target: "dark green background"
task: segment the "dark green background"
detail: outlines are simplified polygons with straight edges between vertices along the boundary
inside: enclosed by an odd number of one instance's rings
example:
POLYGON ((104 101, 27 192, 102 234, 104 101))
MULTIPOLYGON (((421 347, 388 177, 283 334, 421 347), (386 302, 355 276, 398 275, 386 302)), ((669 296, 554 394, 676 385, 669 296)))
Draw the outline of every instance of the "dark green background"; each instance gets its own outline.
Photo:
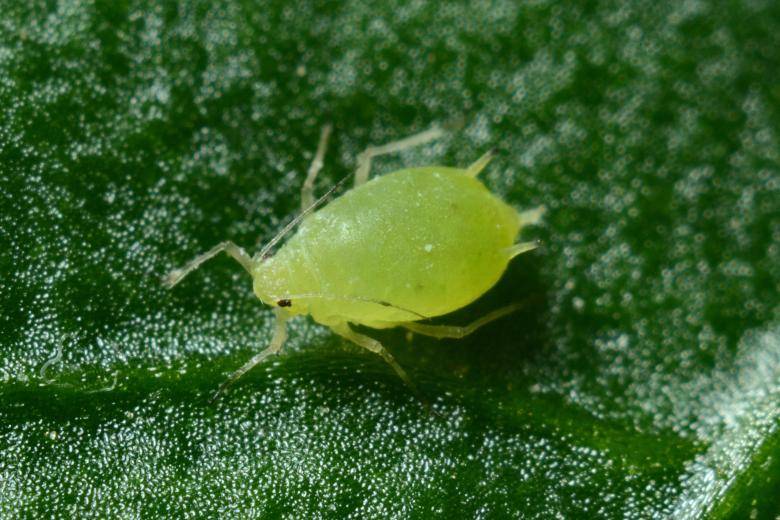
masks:
POLYGON ((400 2, 120 1, 65 2, 0 0, 0 516, 384 518, 595 518, 773 518, 780 506, 780 3, 771 1, 717 2, 400 2), (545 247, 516 259, 494 291, 442 322, 460 324, 508 302, 532 298, 526 309, 461 341, 434 341, 388 330, 376 333, 416 380, 439 414, 429 414, 381 360, 350 346, 305 318, 294 321, 285 354, 247 376, 215 407, 204 401, 223 379, 269 340, 271 314, 252 295, 248 277, 228 258, 216 259, 170 293, 158 283, 162 274, 226 237, 252 250, 268 239, 299 206, 299 189, 323 122, 333 121, 335 134, 318 187, 320 193, 354 169, 354 156, 367 145, 407 135, 437 122, 462 121, 462 127, 437 144, 376 161, 379 174, 406 165, 466 165, 494 145, 501 151, 483 178, 491 189, 519 208, 547 205, 546 224, 527 233, 545 247), (61 346, 62 359, 39 371, 61 346))

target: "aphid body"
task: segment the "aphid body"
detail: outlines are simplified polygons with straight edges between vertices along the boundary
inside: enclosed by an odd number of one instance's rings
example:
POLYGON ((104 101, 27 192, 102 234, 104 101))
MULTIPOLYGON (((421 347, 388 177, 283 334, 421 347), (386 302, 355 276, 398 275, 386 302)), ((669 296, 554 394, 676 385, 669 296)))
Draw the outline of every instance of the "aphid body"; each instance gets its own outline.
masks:
POLYGON ((254 293, 261 301, 276 308, 276 332, 270 346, 237 371, 222 388, 270 355, 279 351, 286 337, 286 320, 295 315, 306 314, 338 334, 382 356, 406 382, 411 384, 406 374, 379 342, 352 330, 350 323, 376 328, 402 326, 414 332, 439 337, 461 337, 492 320, 516 310, 517 304, 502 308, 465 327, 427 325, 420 321, 445 314, 471 303, 496 283, 513 257, 537 246, 533 243, 515 241, 523 226, 538 222, 544 209, 519 212, 494 195, 476 177, 493 156, 490 152, 466 169, 437 166, 406 168, 367 181, 371 157, 426 143, 442 134, 438 128, 380 147, 371 147, 360 155, 355 187, 317 211, 311 212, 325 197, 313 204, 312 184, 322 164, 330 129, 324 128, 315 158, 303 188, 302 201, 303 213, 253 259, 231 242, 224 242, 167 277, 169 287, 220 251, 225 251, 238 260, 253 278, 254 293), (298 230, 271 256, 271 247, 299 222, 298 230))

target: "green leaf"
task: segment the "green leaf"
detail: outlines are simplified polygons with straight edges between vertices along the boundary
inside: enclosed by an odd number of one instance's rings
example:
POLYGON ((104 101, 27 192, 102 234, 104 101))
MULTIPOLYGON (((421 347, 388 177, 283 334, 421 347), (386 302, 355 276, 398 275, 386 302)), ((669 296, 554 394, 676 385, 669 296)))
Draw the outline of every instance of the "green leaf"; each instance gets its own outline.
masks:
POLYGON ((199 0, 189 2, 0 0, 0 426, 0 517, 180 517, 771 518, 779 512, 780 452, 780 5, 776 2, 526 2, 266 2, 199 0), (518 208, 547 205, 545 225, 528 232, 545 247, 517 258, 494 290, 441 322, 463 324, 496 307, 529 298, 527 307, 461 341, 408 340, 400 331, 367 331, 389 347, 434 405, 430 414, 381 360, 350 346, 307 319, 296 319, 283 355, 247 375, 215 406, 205 401, 223 380, 269 340, 271 312, 253 297, 248 277, 228 258, 215 259, 170 292, 161 287, 160 276, 225 238, 254 251, 288 220, 299 206, 299 190, 323 123, 336 128, 318 193, 354 170, 354 156, 367 146, 408 135, 438 121, 456 127, 439 143, 376 161, 375 173, 430 163, 465 166, 494 145, 501 151, 482 178, 490 188, 518 208))

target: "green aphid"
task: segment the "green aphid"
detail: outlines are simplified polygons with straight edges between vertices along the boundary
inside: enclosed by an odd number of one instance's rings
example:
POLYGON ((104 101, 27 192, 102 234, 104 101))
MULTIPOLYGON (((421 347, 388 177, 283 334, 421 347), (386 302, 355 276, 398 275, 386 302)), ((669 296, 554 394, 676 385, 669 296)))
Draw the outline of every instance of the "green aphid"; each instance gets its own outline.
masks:
POLYGON ((374 328, 403 327, 412 332, 439 338, 461 338, 488 323, 518 309, 519 303, 498 309, 464 327, 426 324, 419 322, 454 311, 477 299, 498 281, 512 258, 537 246, 536 242, 515 242, 522 227, 540 222, 544 207, 520 213, 487 190, 476 177, 492 159, 492 150, 465 169, 437 166, 405 168, 368 181, 371 158, 413 147, 440 137, 444 133, 438 127, 383 146, 371 147, 359 155, 354 187, 315 212, 335 188, 316 201, 313 197, 313 183, 321 167, 331 129, 327 125, 322 132, 317 150, 302 189, 302 213, 276 235, 272 241, 252 257, 232 242, 223 242, 166 276, 165 283, 170 288, 208 259, 223 251, 238 261, 252 277, 255 295, 264 303, 273 306, 276 316, 275 332, 269 346, 246 363, 221 386, 219 392, 268 357, 279 352, 286 338, 286 320, 295 315, 310 314, 315 321, 331 328, 337 334, 383 357, 409 386, 414 388, 405 372, 380 342, 353 330, 351 323, 374 328), (272 256, 271 250, 298 224, 297 232, 272 256))

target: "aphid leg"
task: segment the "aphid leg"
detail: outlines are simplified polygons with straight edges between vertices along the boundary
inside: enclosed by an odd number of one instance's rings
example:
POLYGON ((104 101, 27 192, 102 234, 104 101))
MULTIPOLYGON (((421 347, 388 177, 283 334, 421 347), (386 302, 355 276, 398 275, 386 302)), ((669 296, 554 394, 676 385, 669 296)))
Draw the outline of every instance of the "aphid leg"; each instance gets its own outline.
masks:
POLYGON ((308 171, 307 176, 303 184, 301 194, 301 208, 303 212, 314 203, 314 197, 313 193, 314 187, 314 182, 323 165, 324 157, 327 149, 329 137, 333 127, 329 124, 326 124, 321 131, 316 152, 308 171))
POLYGON ((372 158, 378 156, 401 151, 427 143, 444 135, 444 131, 439 127, 435 125, 427 130, 402 139, 379 146, 370 146, 363 152, 358 155, 357 159, 358 165, 355 177, 355 187, 359 186, 368 180, 372 158))
POLYGON ((250 256, 240 247, 229 241, 225 241, 220 243, 208 251, 198 256, 182 267, 171 271, 163 278, 163 283, 166 287, 171 288, 181 281, 183 278, 196 269, 203 263, 223 251, 227 253, 241 264, 247 272, 251 274, 254 263, 250 256))
POLYGON ((538 206, 538 207, 518 213, 518 218, 520 222, 520 226, 523 227, 529 225, 535 225, 541 222, 543 217, 546 212, 546 206, 538 206))
POLYGON ((511 259, 521 254, 535 249, 540 246, 540 241, 532 241, 530 242, 522 242, 514 245, 508 248, 509 258, 511 259))
POLYGON ((471 177, 476 177, 488 164, 495 156, 496 152, 495 147, 484 154, 466 169, 466 174, 471 177))
POLYGON ((516 303, 493 311, 469 324, 465 326, 431 325, 413 322, 401 323, 401 326, 412 332, 441 339, 444 338, 462 338, 474 332, 481 327, 491 322, 516 311, 523 307, 524 303, 516 303))
POLYGON ((208 402, 213 402, 221 396, 229 386, 230 386, 246 373, 269 357, 278 353, 282 347, 287 338, 287 324, 288 314, 278 308, 274 310, 276 318, 274 334, 268 347, 254 356, 240 368, 230 375, 228 379, 222 384, 208 402))
POLYGON ((332 330, 337 334, 354 343, 382 357, 394 370, 401 379, 415 392, 417 392, 416 386, 412 383, 407 374, 380 342, 372 338, 356 332, 346 323, 339 324, 332 326, 332 330))

